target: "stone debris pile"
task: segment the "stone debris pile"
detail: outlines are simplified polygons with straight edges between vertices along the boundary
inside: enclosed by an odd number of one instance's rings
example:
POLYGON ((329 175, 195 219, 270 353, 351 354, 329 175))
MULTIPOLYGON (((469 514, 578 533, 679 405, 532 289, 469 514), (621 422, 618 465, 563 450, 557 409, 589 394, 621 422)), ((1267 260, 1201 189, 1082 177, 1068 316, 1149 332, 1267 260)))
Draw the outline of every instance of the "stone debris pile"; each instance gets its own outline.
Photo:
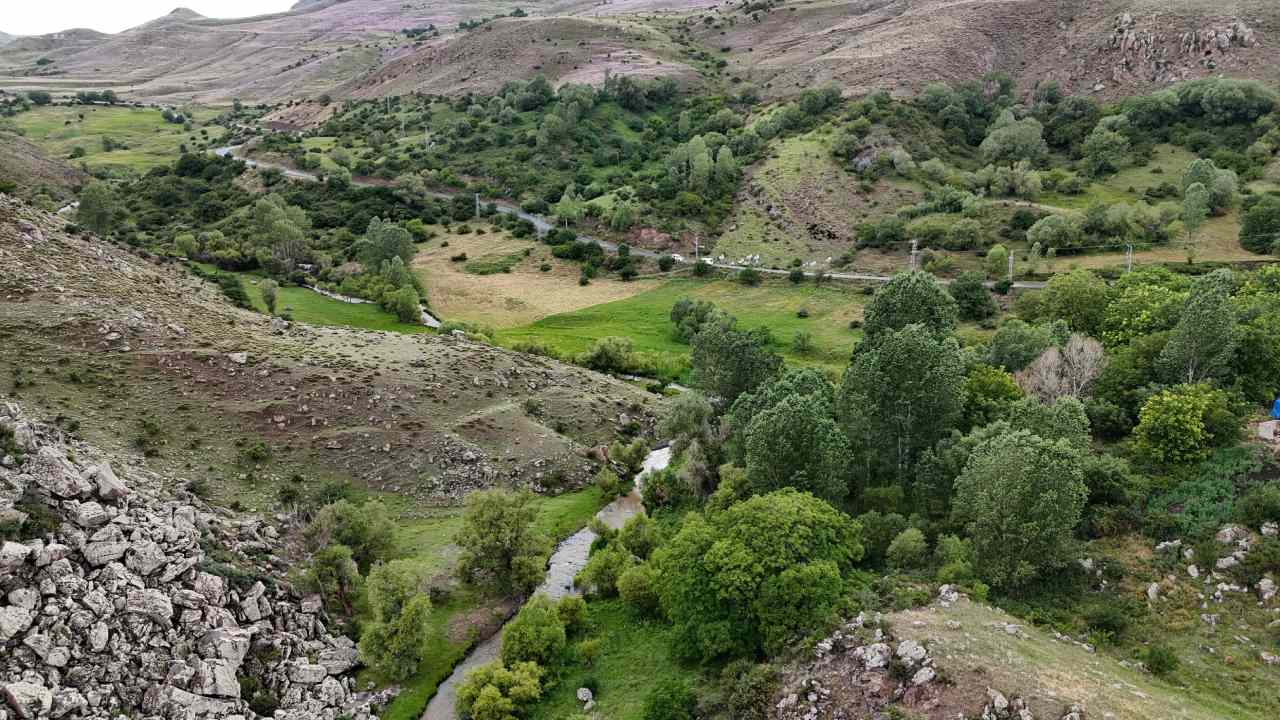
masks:
POLYGON ((0 524, 7 538, 0 546, 0 720, 44 718, 254 718, 268 715, 283 720, 368 720, 388 696, 357 693, 351 672, 359 662, 353 641, 330 633, 319 597, 298 597, 279 576, 268 572, 236 570, 207 558, 204 548, 259 549, 278 533, 209 508, 195 498, 161 500, 159 479, 141 472, 124 477, 81 442, 72 447, 60 431, 30 422, 15 404, 0 404, 0 524))

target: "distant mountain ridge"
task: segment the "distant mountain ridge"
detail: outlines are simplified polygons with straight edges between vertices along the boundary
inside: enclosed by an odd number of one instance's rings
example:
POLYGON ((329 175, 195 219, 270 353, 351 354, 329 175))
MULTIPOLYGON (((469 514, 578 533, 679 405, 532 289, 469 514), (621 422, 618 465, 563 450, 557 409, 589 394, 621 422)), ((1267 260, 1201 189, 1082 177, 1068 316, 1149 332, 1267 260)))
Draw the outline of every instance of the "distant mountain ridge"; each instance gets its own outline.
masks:
POLYGON ((0 87, 74 89, 111 86, 126 97, 172 102, 278 101, 329 94, 335 97, 377 97, 417 91, 433 93, 492 92, 508 80, 544 74, 554 82, 600 82, 606 73, 673 77, 683 83, 750 82, 767 95, 786 95, 833 81, 855 95, 879 88, 905 94, 935 80, 958 82, 1000 70, 1027 87, 1042 79, 1055 79, 1067 91, 1108 97, 1147 90, 1184 79, 1219 74, 1280 82, 1280 53, 1271 38, 1280 33, 1280 4, 1270 0, 1061 0, 818 0, 726 5, 715 0, 536 0, 476 3, 459 0, 300 0, 286 13, 234 20, 210 19, 184 8, 113 36, 79 29, 0 44, 0 87), (503 18, 518 7, 521 17, 503 18))

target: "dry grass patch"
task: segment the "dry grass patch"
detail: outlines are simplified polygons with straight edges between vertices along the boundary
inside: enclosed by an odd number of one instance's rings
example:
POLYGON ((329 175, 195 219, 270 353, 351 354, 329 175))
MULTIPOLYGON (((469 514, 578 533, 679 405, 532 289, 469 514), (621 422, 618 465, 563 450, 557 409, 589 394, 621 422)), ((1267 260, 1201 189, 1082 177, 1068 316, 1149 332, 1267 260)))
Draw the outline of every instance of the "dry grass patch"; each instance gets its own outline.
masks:
POLYGON ((487 229, 469 234, 449 234, 431 241, 416 256, 413 266, 426 287, 431 306, 444 320, 460 320, 487 325, 499 329, 524 325, 545 317, 631 297, 659 286, 659 281, 644 280, 627 282, 599 277, 584 287, 578 284, 579 268, 576 264, 553 258, 549 247, 487 229), (467 264, 487 258, 514 256, 520 256, 507 273, 477 274, 466 269, 467 264), (468 262, 451 260, 462 253, 467 254, 468 262))

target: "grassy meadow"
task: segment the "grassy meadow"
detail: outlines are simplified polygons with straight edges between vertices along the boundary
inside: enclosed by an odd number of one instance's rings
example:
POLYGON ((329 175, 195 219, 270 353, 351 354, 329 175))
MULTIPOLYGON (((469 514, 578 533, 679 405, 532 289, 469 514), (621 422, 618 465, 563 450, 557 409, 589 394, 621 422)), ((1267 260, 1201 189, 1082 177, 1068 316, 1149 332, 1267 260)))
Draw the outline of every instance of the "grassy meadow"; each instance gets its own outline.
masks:
POLYGON ((566 355, 586 351, 597 339, 613 336, 629 337, 635 349, 684 363, 691 350, 673 337, 669 311, 682 297, 710 301, 736 317, 742 328, 768 327, 773 336, 775 348, 791 362, 819 365, 836 370, 842 369, 860 332, 850 329, 850 322, 861 319, 866 296, 848 284, 832 283, 818 286, 809 281, 796 286, 784 279, 767 279, 756 287, 747 287, 729 279, 678 278, 628 298, 544 318, 523 326, 497 332, 500 343, 510 345, 523 341, 540 343, 566 355), (809 333, 814 348, 806 353, 797 352, 791 344, 797 332, 809 333), (800 317, 800 310, 807 311, 807 317, 800 317))
POLYGON ((213 125, 203 125, 216 115, 217 111, 209 109, 196 109, 190 120, 196 127, 188 133, 181 124, 169 123, 162 118, 160 109, 86 105, 37 107, 14 118, 16 124, 26 138, 54 157, 69 160, 75 148, 83 148, 84 155, 72 161, 81 161, 91 169, 125 170, 141 172, 151 168, 172 164, 184 144, 192 151, 212 146, 226 133, 224 128, 213 125), (126 147, 109 151, 104 150, 103 142, 106 137, 126 147))

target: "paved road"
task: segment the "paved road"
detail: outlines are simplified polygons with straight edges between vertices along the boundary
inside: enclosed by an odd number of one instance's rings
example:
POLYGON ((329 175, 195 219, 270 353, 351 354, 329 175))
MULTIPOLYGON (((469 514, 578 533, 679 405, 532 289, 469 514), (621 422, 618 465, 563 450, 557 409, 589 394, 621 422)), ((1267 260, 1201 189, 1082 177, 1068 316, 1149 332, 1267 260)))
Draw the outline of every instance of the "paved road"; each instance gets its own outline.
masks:
MULTIPOLYGON (((242 146, 228 146, 215 149, 214 154, 223 157, 229 156, 239 158, 251 167, 271 168, 279 170, 287 177, 308 181, 319 181, 320 177, 313 173, 292 168, 282 164, 248 159, 236 153, 242 146)), ((545 234, 555 227, 544 217, 524 211, 517 206, 505 201, 491 201, 499 212, 515 216, 531 223, 539 234, 545 234)), ((880 274, 828 272, 825 277, 843 281, 888 282, 893 277, 880 274)), ((608 251, 615 252, 619 249, 617 243, 579 233, 578 240, 586 242, 595 242, 608 251)), ((1033 281, 1019 281, 1012 284, 1015 289, 1043 289, 1046 283, 1033 281)), ((642 257, 657 258, 664 254, 650 250, 632 247, 631 254, 642 257)), ((708 261, 711 266, 721 269, 734 271, 743 270, 746 266, 727 263, 708 261)), ((378 182, 365 178, 353 177, 352 184, 364 186, 382 186, 378 182)), ((775 275, 789 275, 790 271, 758 267, 754 267, 758 272, 775 275)), ((450 199, 463 193, 427 192, 430 197, 450 199)), ((805 277, 813 277, 815 273, 805 272, 805 277)), ((944 279, 938 279, 945 284, 951 281, 944 279)), ((986 286, 991 287, 995 284, 988 282, 986 286)))

